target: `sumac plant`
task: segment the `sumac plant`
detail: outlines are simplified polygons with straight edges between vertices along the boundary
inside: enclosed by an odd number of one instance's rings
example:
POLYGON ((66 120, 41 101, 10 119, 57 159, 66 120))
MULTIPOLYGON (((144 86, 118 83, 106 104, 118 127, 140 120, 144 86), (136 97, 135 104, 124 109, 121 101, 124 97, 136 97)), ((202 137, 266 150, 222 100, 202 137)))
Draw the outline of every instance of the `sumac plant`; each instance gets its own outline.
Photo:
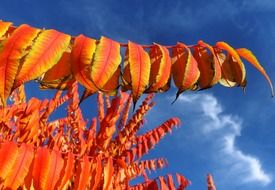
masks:
POLYGON ((131 91, 134 104, 143 93, 162 92, 167 91, 170 87, 170 82, 172 77, 178 90, 177 96, 181 93, 188 90, 200 90, 209 88, 218 83, 228 87, 240 86, 244 88, 246 85, 246 71, 241 58, 245 59, 260 71, 268 81, 272 91, 272 95, 274 94, 271 81, 267 74, 251 51, 245 48, 234 49, 228 44, 224 42, 217 42, 214 47, 200 40, 196 45, 186 45, 180 42, 173 46, 163 46, 159 44, 145 45, 141 45, 130 41, 126 44, 122 44, 108 38, 104 37, 97 40, 81 35, 75 37, 53 30, 38 29, 25 24, 16 27, 12 26, 12 22, 0 22, 0 98, 3 105, 6 105, 6 101, 13 90, 28 81, 36 79, 40 84, 42 89, 52 88, 67 89, 69 84, 76 80, 87 89, 84 94, 84 98, 91 94, 99 91, 109 94, 115 94, 120 86, 122 91, 131 91), (121 52, 121 48, 125 48, 124 62, 122 62, 121 52))
MULTIPOLYGON (((191 182, 179 173, 162 176, 152 179, 148 178, 148 172, 168 166, 165 157, 149 160, 142 159, 162 138, 180 124, 180 119, 172 118, 155 128, 143 134, 137 133, 144 123, 144 116, 153 107, 152 94, 168 91, 173 77, 174 85, 178 88, 177 97, 183 92, 189 90, 201 90, 209 88, 218 83, 227 87, 246 87, 246 72, 243 62, 245 60, 259 70, 267 80, 274 95, 271 80, 252 52, 245 48, 235 49, 225 42, 218 42, 212 46, 200 40, 197 44, 187 45, 181 42, 171 46, 164 46, 159 44, 141 45, 130 41, 126 44, 120 43, 106 37, 102 37, 98 40, 87 37, 83 35, 71 36, 52 29, 48 30, 35 28, 25 24, 16 27, 10 22, 0 22, 0 189, 102 189, 106 190, 113 189, 185 189, 191 182), (59 89, 53 98, 41 100, 34 97, 26 99, 24 89, 24 84, 32 80, 38 82, 41 89, 59 89), (87 121, 83 116, 79 105, 85 98, 97 92, 98 116, 87 121), (50 119, 51 114, 62 104, 66 105, 66 116, 55 120, 50 119), (149 93, 139 107, 135 108, 136 103, 143 93, 149 93), (86 89, 80 99, 78 91, 78 83, 86 89), (130 184, 131 180, 141 176, 143 181, 136 184, 130 184), (130 113, 131 105, 136 112, 130 113), (125 53, 122 61, 121 51, 125 53)), ((216 190, 211 174, 207 176, 208 190, 216 190)))
MULTIPOLYGON (((148 95, 129 120, 128 116, 132 101, 131 96, 126 93, 120 93, 111 100, 107 95, 104 102, 103 93, 98 93, 98 117, 92 118, 89 123, 83 119, 82 113, 79 107, 79 101, 77 87, 77 83, 73 83, 65 95, 62 95, 62 91, 58 91, 52 99, 40 100, 33 98, 26 102, 22 86, 13 92, 11 97, 13 104, 1 109, 0 116, 0 133, 1 137, 0 154, 0 181, 2 189, 15 189, 19 188, 30 189, 83 189, 158 189, 158 185, 161 189, 175 189, 176 186, 172 175, 160 176, 154 179, 149 179, 147 173, 167 166, 167 159, 161 158, 146 160, 141 159, 146 154, 166 135, 181 123, 177 117, 169 119, 157 127, 143 134, 137 134, 144 122, 144 116, 153 107, 152 95, 148 95), (50 116, 62 103, 67 103, 67 116, 53 121, 49 121, 50 116), (129 182, 139 176, 144 176, 144 182, 130 187, 129 182)), ((189 180, 177 173, 175 176, 178 182, 178 189, 183 189, 189 184, 189 180)))

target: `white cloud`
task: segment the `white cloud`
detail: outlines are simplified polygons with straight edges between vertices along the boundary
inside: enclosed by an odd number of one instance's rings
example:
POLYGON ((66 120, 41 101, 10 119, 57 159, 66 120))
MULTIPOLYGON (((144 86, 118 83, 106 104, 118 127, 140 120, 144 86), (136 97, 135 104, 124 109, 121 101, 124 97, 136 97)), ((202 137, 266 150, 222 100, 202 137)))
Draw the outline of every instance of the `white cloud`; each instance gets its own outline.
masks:
POLYGON ((259 182, 264 185, 268 185, 272 180, 270 175, 266 174, 266 173, 262 168, 260 161, 254 156, 252 156, 245 154, 235 146, 235 140, 236 136, 234 134, 232 135, 226 135, 224 138, 224 148, 223 150, 226 155, 230 156, 230 159, 235 163, 233 166, 235 171, 233 172, 239 173, 237 172, 242 171, 242 173, 246 173, 244 175, 243 182, 259 182))
POLYGON ((211 140, 211 147, 212 151, 216 158, 222 158, 217 162, 222 162, 220 167, 224 169, 218 171, 223 171, 221 175, 223 179, 226 175, 227 180, 237 179, 239 180, 234 180, 234 184, 239 182, 243 184, 255 182, 264 186, 269 184, 273 181, 271 175, 266 172, 262 167, 261 161, 254 155, 250 155, 246 153, 242 150, 237 147, 236 142, 236 138, 241 135, 242 121, 239 117, 224 113, 223 107, 213 95, 207 94, 193 94, 191 95, 184 95, 179 97, 178 103, 181 108, 184 103, 186 109, 196 107, 194 111, 199 115, 201 119, 199 125, 202 129, 202 133, 206 138, 211 140))

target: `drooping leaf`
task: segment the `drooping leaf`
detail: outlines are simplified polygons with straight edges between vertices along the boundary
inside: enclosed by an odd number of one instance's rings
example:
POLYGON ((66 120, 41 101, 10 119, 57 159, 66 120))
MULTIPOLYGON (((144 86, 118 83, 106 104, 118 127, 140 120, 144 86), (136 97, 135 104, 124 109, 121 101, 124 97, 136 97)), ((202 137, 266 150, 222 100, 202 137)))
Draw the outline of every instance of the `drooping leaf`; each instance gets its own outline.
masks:
POLYGON ((178 45, 172 48, 172 71, 174 82, 178 89, 177 98, 184 90, 194 89, 200 75, 200 71, 199 71, 197 62, 193 56, 190 49, 185 45, 181 43, 178 43, 178 45))
POLYGON ((235 73, 233 69, 232 68, 232 64, 236 64, 233 61, 231 56, 230 55, 224 56, 226 55, 222 53, 218 53, 220 54, 217 54, 219 58, 221 64, 222 72, 222 76, 219 82, 222 85, 226 87, 233 87, 238 86, 238 84, 235 77, 235 73))
POLYGON ((198 82, 200 89, 204 89, 208 88, 212 86, 211 84, 214 76, 213 63, 212 65, 213 58, 212 60, 211 55, 209 55, 206 49, 200 47, 196 47, 195 49, 194 47, 194 57, 198 63, 198 67, 200 71, 200 76, 198 82))
POLYGON ((211 87, 217 83, 220 79, 222 74, 221 67, 221 65, 215 52, 212 46, 200 40, 198 43, 199 46, 194 48, 194 56, 198 63, 199 68, 200 72, 199 85, 201 89, 203 89, 211 87), (210 54, 209 54, 207 50, 209 50, 210 54))
POLYGON ((272 83, 269 77, 264 69, 260 64, 257 59, 251 51, 245 48, 241 48, 236 50, 239 55, 240 56, 253 65, 256 69, 260 71, 264 77, 265 77, 269 84, 271 89, 272 96, 274 96, 274 91, 272 83))
POLYGON ((96 48, 96 40, 87 37, 83 35, 80 35, 75 38, 74 43, 72 50, 72 71, 77 81, 79 82, 92 93, 96 92, 98 90, 92 81, 91 76, 90 78, 91 70, 91 65, 96 48))
POLYGON ((91 67, 91 78, 95 86, 99 89, 103 91, 107 91, 107 93, 110 89, 105 90, 107 89, 104 88, 108 81, 114 76, 116 77, 112 79, 112 81, 116 81, 118 87, 119 74, 120 72, 119 71, 116 75, 115 74, 119 66, 121 61, 120 49, 120 45, 119 43, 105 37, 101 37, 99 43, 96 47, 96 48, 91 67))
POLYGON ((151 48, 149 53, 151 62, 151 66, 150 77, 149 82, 150 86, 147 92, 160 92, 168 90, 170 85, 169 84, 170 75, 171 71, 171 60, 169 54, 169 52, 167 48, 158 44, 156 44, 151 48))
POLYGON ((243 88, 246 84, 246 79, 245 81, 246 75, 246 71, 242 61, 240 57, 234 48, 233 48, 228 44, 224 42, 217 42, 216 44, 216 48, 217 47, 228 52, 228 53, 231 57, 230 66, 234 76, 234 78, 238 85, 242 86, 243 88))
POLYGON ((36 78, 42 75, 56 64, 57 64, 63 54, 67 48, 70 42, 70 36, 59 32, 55 30, 44 30, 39 34, 25 59, 20 68, 16 77, 15 82, 13 89, 28 81, 36 78))
POLYGON ((32 43, 34 39, 37 35, 39 32, 39 30, 31 27, 27 25, 22 25, 16 29, 12 35, 12 36, 8 38, 4 45, 0 54, 0 97, 3 104, 6 104, 6 100, 9 95, 10 95, 14 81, 16 77, 20 63, 20 61, 25 54, 26 54, 26 50, 32 43))
POLYGON ((149 82, 150 72, 150 68, 151 64, 150 63, 150 59, 148 53, 144 51, 143 47, 130 41, 128 43, 128 52, 127 50, 128 55, 125 56, 129 58, 125 61, 125 66, 126 68, 129 63, 130 81, 127 81, 130 85, 132 89, 133 100, 134 104, 135 104, 141 95, 145 90, 147 87, 149 82))

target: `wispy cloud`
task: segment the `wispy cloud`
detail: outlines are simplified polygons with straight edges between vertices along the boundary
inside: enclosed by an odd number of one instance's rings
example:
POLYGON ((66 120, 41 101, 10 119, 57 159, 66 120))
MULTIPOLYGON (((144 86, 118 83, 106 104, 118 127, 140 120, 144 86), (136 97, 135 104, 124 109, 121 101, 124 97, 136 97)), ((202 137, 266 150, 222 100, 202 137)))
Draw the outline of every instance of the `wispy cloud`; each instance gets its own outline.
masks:
POLYGON ((240 117, 225 113, 224 109, 217 99, 213 95, 207 94, 194 94, 190 95, 185 95, 180 97, 177 104, 181 109, 183 105, 187 108, 193 109, 193 114, 199 115, 200 121, 196 121, 196 125, 200 126, 203 138, 207 138, 211 145, 210 148, 214 158, 219 158, 218 161, 213 161, 223 169, 218 169, 217 173, 221 179, 226 180, 225 183, 230 183, 233 179, 235 183, 245 184, 250 183, 257 183, 266 186, 272 182, 272 176, 263 169, 261 161, 257 156, 249 154, 239 148, 236 144, 236 137, 241 136, 242 120, 240 117))

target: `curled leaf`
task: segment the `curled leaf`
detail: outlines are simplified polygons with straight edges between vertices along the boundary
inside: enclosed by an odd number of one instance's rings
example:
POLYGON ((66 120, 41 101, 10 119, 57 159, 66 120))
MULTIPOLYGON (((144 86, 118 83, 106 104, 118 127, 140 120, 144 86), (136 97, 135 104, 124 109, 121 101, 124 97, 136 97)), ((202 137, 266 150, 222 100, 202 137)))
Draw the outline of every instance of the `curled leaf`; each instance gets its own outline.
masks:
POLYGON ((228 44, 224 42, 217 42, 216 45, 219 49, 227 51, 230 56, 229 59, 230 59, 229 62, 231 69, 233 73, 235 82, 239 85, 244 87, 246 84, 246 79, 245 81, 246 75, 246 71, 242 61, 240 57, 234 48, 233 48, 228 44))
POLYGON ((269 77, 264 69, 260 64, 257 59, 251 51, 245 48, 241 48, 236 50, 239 55, 240 56, 250 63, 258 70, 262 73, 268 82, 269 83, 272 95, 273 97, 274 95, 274 91, 272 83, 269 77))

